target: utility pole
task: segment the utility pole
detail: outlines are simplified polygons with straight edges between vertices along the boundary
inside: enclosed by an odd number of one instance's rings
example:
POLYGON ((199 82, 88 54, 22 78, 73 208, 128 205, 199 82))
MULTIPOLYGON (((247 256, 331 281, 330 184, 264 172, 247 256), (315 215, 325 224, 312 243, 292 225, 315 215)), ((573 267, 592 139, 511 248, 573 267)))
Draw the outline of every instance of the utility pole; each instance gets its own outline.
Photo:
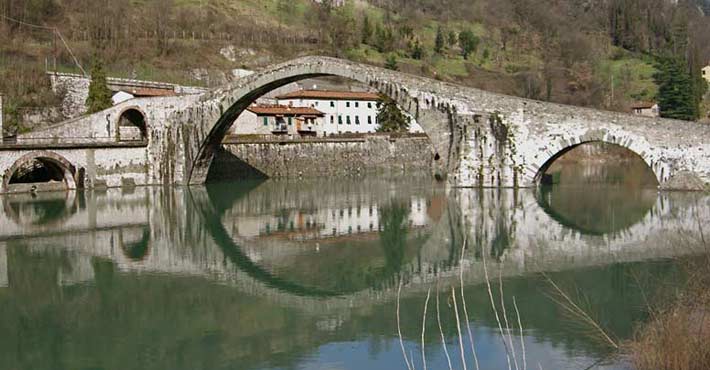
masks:
POLYGON ((0 93, 0 144, 4 143, 4 139, 5 135, 4 136, 3 116, 4 116, 3 111, 3 95, 4 94, 0 93))
POLYGON ((57 71, 57 66, 56 66, 58 52, 57 54, 57 34, 58 30, 54 29, 52 34, 53 38, 53 72, 56 73, 57 71))

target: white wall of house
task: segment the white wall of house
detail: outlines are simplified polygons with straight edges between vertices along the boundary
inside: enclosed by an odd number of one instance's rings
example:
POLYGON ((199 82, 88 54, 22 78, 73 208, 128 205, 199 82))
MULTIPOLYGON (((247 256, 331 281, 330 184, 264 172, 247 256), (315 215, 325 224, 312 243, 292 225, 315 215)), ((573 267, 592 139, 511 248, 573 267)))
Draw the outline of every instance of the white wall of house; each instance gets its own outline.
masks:
MULTIPOLYGON (((289 98, 287 99, 279 99, 277 104, 284 105, 291 105, 295 107, 312 107, 324 113, 322 131, 325 136, 333 134, 346 133, 374 133, 379 127, 377 120, 378 109, 376 100, 337 100, 289 98)), ((411 117, 412 119, 409 132, 420 133, 424 131, 419 124, 411 117)))
POLYGON ((323 117, 287 116, 282 117, 278 116, 258 116, 257 120, 265 127, 267 122, 269 127, 271 127, 272 132, 293 135, 304 135, 310 133, 314 133, 318 136, 324 136, 323 127, 323 117))
POLYGON ((702 73, 703 78, 710 83, 710 65, 707 66, 703 68, 701 73, 702 73))
POLYGON ((379 126, 377 122, 377 100, 332 100, 310 99, 291 98, 289 99, 279 99, 278 103, 282 105, 291 105, 295 107, 311 107, 317 109, 325 114, 322 132, 327 135, 342 133, 366 133, 375 132, 379 126))
POLYGON ((632 113, 636 115, 651 117, 659 117, 660 115, 660 109, 657 103, 651 107, 641 107, 633 108, 632 113))
POLYGON ((260 121, 255 113, 245 110, 237 119, 230 129, 230 133, 236 135, 263 134, 271 134, 274 127, 272 123, 264 126, 263 121, 260 121))
POLYGON ((246 109, 237 119, 230 130, 230 134, 237 135, 263 134, 264 135, 279 132, 286 134, 295 135, 299 134, 298 130, 307 131, 315 131, 318 136, 324 136, 324 125, 323 117, 310 117, 306 118, 297 116, 292 117, 290 126, 288 117, 280 117, 269 115, 258 115, 246 109))

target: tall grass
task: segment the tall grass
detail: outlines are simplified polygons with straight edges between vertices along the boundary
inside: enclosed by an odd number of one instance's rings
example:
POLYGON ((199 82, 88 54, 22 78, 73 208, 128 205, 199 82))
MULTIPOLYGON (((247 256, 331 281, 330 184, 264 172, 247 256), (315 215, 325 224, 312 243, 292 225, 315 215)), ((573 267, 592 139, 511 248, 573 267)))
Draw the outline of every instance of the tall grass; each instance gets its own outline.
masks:
POLYGON ((705 370, 710 369, 710 254, 706 253, 702 258, 696 258, 685 266, 688 277, 688 282, 667 305, 652 309, 650 322, 641 326, 632 340, 625 344, 624 349, 635 369, 640 370, 705 370))

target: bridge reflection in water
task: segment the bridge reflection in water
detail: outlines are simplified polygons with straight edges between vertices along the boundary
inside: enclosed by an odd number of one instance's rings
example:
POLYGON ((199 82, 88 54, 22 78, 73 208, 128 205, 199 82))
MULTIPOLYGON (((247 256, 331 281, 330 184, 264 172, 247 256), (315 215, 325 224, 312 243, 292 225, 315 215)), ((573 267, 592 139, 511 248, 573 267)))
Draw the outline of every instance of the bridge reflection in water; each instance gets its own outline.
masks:
MULTIPOLYGON (((640 292, 628 275, 675 276, 677 270, 668 259, 692 255, 698 238, 698 220, 710 219, 710 199, 707 195, 616 191, 583 192, 569 188, 538 190, 444 190, 425 177, 408 178, 227 184, 188 189, 139 188, 129 191, 48 194, 2 198, 0 229, 0 369, 39 368, 60 364, 67 368, 149 368, 153 369, 322 367, 335 361, 338 368, 404 368, 395 341, 394 305, 398 283, 402 278, 402 327, 408 347, 416 353, 426 290, 456 284, 462 263, 469 311, 485 368, 497 368, 505 363, 505 350, 495 332, 495 323, 484 287, 483 259, 494 273, 505 277, 506 300, 515 296, 523 317, 529 360, 549 368, 577 368, 604 356, 606 350, 560 320, 561 310, 546 297, 547 285, 535 272, 547 271, 562 285, 579 287, 607 328, 622 338, 630 336, 632 322, 642 316, 640 292), (469 246, 461 257, 464 238, 469 246)), ((446 365, 438 346, 438 327, 427 327, 431 366, 446 365)), ((452 309, 443 304, 444 331, 453 346, 456 330, 452 309)))

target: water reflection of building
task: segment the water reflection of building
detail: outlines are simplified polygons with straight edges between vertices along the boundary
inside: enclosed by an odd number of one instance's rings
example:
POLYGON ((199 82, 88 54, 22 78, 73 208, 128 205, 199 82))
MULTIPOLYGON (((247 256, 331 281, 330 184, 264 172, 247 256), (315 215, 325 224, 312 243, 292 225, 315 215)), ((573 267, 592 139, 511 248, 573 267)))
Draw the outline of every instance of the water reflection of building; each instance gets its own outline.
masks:
MULTIPOLYGON (((372 201, 353 205, 347 205, 340 207, 329 207, 317 209, 285 209, 273 214, 268 214, 252 216, 242 216, 235 218, 232 224, 232 231, 242 237, 251 238, 280 238, 299 241, 323 239, 351 235, 358 235, 381 231, 381 212, 383 205, 372 201)), ((427 199, 420 197, 411 197, 408 202, 408 226, 414 228, 422 227, 432 224, 427 199)))

